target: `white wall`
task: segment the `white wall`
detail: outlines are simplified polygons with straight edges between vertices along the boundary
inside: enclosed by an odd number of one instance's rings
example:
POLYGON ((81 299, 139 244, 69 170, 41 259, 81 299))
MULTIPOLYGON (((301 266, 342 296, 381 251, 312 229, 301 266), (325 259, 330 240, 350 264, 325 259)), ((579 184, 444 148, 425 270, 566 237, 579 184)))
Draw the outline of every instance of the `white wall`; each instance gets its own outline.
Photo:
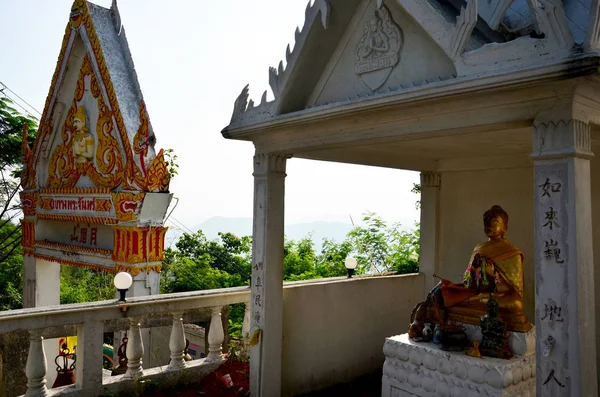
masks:
MULTIPOLYGON (((596 141, 592 141, 592 149, 596 156, 591 160, 592 200, 592 227, 594 254, 595 282, 596 322, 596 346, 600 348, 600 291, 597 290, 600 288, 600 205, 600 159, 597 157, 600 156, 600 144, 596 141)), ((597 364, 597 368, 600 369, 600 355, 598 351, 596 352, 597 364)))
MULTIPOLYGON (((60 264, 42 259, 36 257, 36 307, 60 305, 60 264)), ((59 351, 58 346, 58 339, 48 339, 43 341, 44 349, 46 353, 47 370, 46 383, 47 388, 51 388, 57 376, 56 367, 54 361, 59 351)))
POLYGON ((442 185, 440 195, 439 275, 456 282, 461 282, 463 274, 475 245, 487 239, 483 231, 483 213, 494 204, 502 206, 509 215, 509 223, 507 237, 511 242, 521 249, 525 256, 525 309, 530 321, 534 324, 535 294, 535 280, 533 256, 534 240, 533 167, 475 171, 447 172, 441 176, 442 185))
POLYGON ((411 312, 414 306, 423 299, 423 274, 394 276, 342 279, 338 281, 314 282, 287 286, 284 290, 282 383, 284 395, 294 395, 350 381, 362 375, 369 374, 381 369, 384 361, 382 349, 386 337, 407 332, 411 312))

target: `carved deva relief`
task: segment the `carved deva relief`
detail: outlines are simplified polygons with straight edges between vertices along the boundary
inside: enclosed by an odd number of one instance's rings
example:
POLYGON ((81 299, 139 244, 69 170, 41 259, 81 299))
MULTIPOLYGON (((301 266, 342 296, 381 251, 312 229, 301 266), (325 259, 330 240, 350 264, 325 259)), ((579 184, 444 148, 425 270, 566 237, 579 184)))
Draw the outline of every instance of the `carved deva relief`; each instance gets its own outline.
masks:
POLYGON ((398 63, 400 59, 400 53, 404 43, 403 32, 392 19, 389 10, 383 5, 374 11, 373 18, 366 22, 364 32, 357 44, 357 59, 355 65, 355 71, 362 79, 369 88, 374 91, 381 87, 385 82, 393 69, 398 63))
POLYGON ((94 74, 89 57, 86 55, 83 61, 76 87, 74 98, 61 131, 62 142, 54 149, 50 159, 48 173, 49 177, 48 184, 50 188, 73 188, 81 176, 87 175, 96 186, 112 189, 117 187, 125 181, 123 153, 117 140, 112 134, 113 130, 112 112, 103 100, 99 83, 94 74), (90 109, 97 110, 97 119, 94 127, 90 109), (86 101, 84 97, 86 92, 91 93, 91 98, 86 101))

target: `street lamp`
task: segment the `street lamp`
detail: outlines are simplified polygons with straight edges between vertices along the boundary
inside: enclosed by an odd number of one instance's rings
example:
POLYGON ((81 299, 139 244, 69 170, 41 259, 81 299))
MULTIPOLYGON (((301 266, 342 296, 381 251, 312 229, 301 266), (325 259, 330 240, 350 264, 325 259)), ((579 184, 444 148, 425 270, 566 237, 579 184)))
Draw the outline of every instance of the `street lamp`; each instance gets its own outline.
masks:
POLYGON ((345 266, 347 270, 348 274, 348 278, 352 278, 352 276, 354 273, 355 269, 357 266, 357 261, 355 258, 348 256, 345 260, 345 266))
POLYGON ((114 284, 120 294, 119 302, 125 302, 126 300, 125 298, 127 290, 131 287, 133 281, 132 277, 129 273, 125 272, 120 272, 115 275, 114 280, 114 284))

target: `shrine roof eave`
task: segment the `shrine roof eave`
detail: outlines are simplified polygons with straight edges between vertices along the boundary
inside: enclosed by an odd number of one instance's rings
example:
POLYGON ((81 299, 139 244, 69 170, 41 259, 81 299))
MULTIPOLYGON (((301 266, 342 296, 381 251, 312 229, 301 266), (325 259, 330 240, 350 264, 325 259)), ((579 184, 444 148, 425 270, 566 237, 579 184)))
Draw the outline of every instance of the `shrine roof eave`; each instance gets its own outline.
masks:
POLYGON ((587 75, 597 74, 600 66, 600 55, 595 53, 587 53, 547 63, 524 68, 510 70, 501 73, 495 72, 485 75, 467 76, 426 84, 419 86, 366 97, 318 106, 294 112, 271 116, 267 118, 256 117, 252 122, 239 123, 233 122, 221 131, 223 137, 227 139, 254 141, 257 136, 265 139, 265 134, 278 131, 295 125, 316 122, 326 119, 348 115, 387 107, 415 105, 422 102, 448 98, 459 96, 479 94, 501 89, 517 89, 524 86, 540 84, 555 80, 562 80, 587 75))

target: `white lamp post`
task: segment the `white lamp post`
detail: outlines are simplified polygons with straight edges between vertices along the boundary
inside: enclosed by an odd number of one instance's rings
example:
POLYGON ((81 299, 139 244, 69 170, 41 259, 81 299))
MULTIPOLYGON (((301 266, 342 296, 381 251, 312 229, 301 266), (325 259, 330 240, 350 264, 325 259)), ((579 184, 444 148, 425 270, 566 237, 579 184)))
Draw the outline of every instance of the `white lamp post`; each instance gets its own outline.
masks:
POLYGON ((129 273, 125 272, 120 272, 115 275, 114 280, 114 284, 120 294, 119 302, 126 302, 125 296, 127 291, 131 286, 133 281, 132 277, 129 273))
POLYGON ((348 256, 345 260, 345 266, 347 270, 348 274, 348 278, 351 278, 357 266, 357 261, 355 258, 348 256))

